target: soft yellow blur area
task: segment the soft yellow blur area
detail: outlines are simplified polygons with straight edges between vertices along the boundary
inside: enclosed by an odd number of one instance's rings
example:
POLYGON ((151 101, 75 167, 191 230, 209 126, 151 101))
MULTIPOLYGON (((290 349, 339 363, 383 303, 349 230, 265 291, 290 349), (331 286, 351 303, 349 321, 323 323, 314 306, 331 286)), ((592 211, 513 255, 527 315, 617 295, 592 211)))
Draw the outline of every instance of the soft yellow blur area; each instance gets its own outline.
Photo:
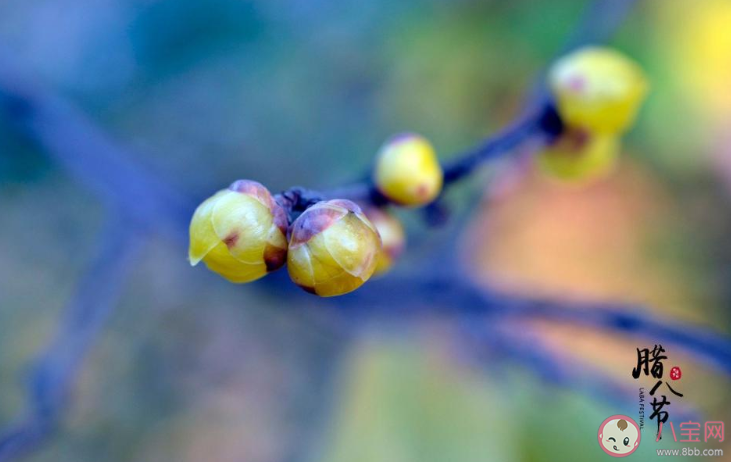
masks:
POLYGON ((443 173, 434 149, 426 139, 418 135, 412 134, 403 134, 392 139, 383 146, 377 157, 374 175, 374 181, 378 189, 386 196, 396 202, 405 206, 422 206, 429 203, 435 199, 441 191, 443 180, 443 173))
POLYGON ((620 52, 610 48, 586 47, 561 58, 549 70, 549 85, 557 101, 559 113, 566 124, 575 127, 585 127, 593 131, 609 134, 619 134, 631 127, 648 90, 648 84, 643 71, 636 63, 620 52))
POLYGON ((438 337, 430 339, 432 343, 423 342, 418 344, 381 337, 376 337, 360 343, 349 357, 348 366, 345 371, 344 391, 339 397, 330 433, 331 437, 320 455, 312 459, 324 462, 459 462, 492 461, 509 462, 517 460, 516 446, 508 437, 514 429, 512 422, 496 420, 495 415, 509 413, 507 406, 487 385, 486 381, 465 375, 466 371, 441 350, 438 337))
POLYGON ((190 236, 189 259, 194 266, 202 260, 210 270, 215 272, 231 282, 238 283, 249 282, 260 278, 267 274, 267 266, 265 260, 265 252, 269 245, 286 252, 287 244, 285 237, 273 222, 272 212, 260 201, 250 195, 224 189, 203 202, 196 210, 190 224, 190 236))
POLYGON ((654 2, 653 6, 657 12, 657 32, 660 36, 665 49, 669 67, 678 70, 670 76, 679 82, 683 96, 695 106, 718 116, 731 116, 731 46, 731 3, 727 0, 681 0, 670 2, 654 2))
POLYGON ((304 212, 292 225, 293 230, 287 263, 289 274, 293 281, 304 289, 323 297, 337 296, 353 291, 367 281, 374 273, 381 244, 378 234, 368 219, 361 213, 351 212, 342 207, 328 203, 319 203, 304 212), (301 224, 305 222, 304 229, 309 228, 306 222, 320 208, 331 208, 336 216, 331 224, 302 242, 299 235, 301 224))
POLYGON ((477 224, 472 238, 480 249, 475 262, 481 269, 487 280, 500 287, 561 297, 568 296, 593 299, 635 302, 659 313, 689 320, 701 321, 711 299, 704 297, 706 293, 701 280, 687 279, 693 270, 670 245, 685 245, 687 228, 668 192, 654 180, 650 172, 626 159, 611 176, 580 189, 562 187, 533 171, 492 199, 477 224))
POLYGON ((226 195, 230 191, 222 190, 206 200, 198 206, 191 220, 189 231, 190 236, 189 249, 189 261, 192 266, 197 265, 213 248, 220 243, 221 239, 216 233, 211 220, 212 214, 218 199, 226 195))
POLYGON ((620 142, 616 136, 607 134, 577 133, 573 131, 568 131, 562 135, 553 143, 541 151, 537 156, 537 163, 542 170, 552 177, 572 184, 583 185, 591 181, 597 180, 610 174, 616 166, 620 148, 620 142))

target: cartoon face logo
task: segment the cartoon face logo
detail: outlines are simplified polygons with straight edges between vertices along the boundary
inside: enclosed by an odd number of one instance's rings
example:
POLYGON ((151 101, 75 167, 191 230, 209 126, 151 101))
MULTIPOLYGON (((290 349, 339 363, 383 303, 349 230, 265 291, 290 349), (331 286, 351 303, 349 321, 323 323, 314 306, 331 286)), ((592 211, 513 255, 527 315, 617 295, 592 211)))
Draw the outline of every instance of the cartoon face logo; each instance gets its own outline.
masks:
POLYGON ((625 457, 633 453, 639 445, 641 437, 639 427, 633 419, 623 415, 615 415, 606 419, 599 428, 598 433, 598 439, 600 447, 609 455, 615 457, 625 457))

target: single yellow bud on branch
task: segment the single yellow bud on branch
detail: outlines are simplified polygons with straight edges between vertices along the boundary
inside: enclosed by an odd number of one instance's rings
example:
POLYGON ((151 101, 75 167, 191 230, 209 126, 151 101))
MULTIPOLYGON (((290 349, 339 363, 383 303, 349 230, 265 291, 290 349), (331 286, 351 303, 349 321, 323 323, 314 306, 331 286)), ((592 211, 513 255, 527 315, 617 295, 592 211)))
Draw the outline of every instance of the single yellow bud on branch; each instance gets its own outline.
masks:
POLYGON ((381 149, 377 157, 373 179, 376 187, 382 194, 395 203, 406 206, 423 206, 433 201, 441 191, 443 183, 443 172, 433 148, 427 140, 419 135, 413 134, 401 134, 388 141, 381 149))
POLYGON ((374 272, 381 247, 380 237, 373 225, 354 202, 346 200, 331 200, 317 203, 303 212, 292 224, 287 261, 289 274, 292 280, 306 291, 325 297, 341 295, 355 290, 368 280, 374 272))
POLYGON ((276 203, 267 189, 258 182, 247 180, 239 180, 231 185, 228 189, 220 191, 202 203, 196 210, 190 224, 190 236, 189 259, 193 267, 202 260, 209 269, 219 274, 231 282, 242 283, 253 281, 279 268, 286 262, 287 248, 286 232, 287 228, 287 218, 285 210, 276 203))
POLYGON ((395 261, 403 252, 405 245, 405 233, 402 224, 395 216, 380 208, 372 207, 364 208, 365 214, 377 230, 381 238, 382 243, 382 247, 378 257, 376 269, 374 275, 379 275, 388 271, 393 265, 395 261))
POLYGON ((621 134, 633 124, 640 107, 648 91, 648 84, 643 71, 635 62, 616 50, 600 47, 585 47, 561 58, 550 69, 548 79, 551 90, 556 100, 558 111, 564 123, 569 126, 587 128, 593 131, 608 134, 621 134))
POLYGON ((537 155, 537 160, 540 167, 551 176, 565 181, 578 182, 588 182, 608 175, 614 169, 619 155, 620 145, 619 138, 614 135, 593 132, 583 129, 569 128, 537 155))

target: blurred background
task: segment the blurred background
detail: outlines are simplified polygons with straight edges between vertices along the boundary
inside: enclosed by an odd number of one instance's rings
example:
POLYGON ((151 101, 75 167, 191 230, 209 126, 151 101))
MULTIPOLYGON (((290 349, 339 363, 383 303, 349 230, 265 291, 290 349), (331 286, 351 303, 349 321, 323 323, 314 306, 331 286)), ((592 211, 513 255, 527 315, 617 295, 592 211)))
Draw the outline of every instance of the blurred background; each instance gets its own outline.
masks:
MULTIPOLYGON (((28 461, 262 461, 299 460, 366 462, 607 460, 595 441, 598 424, 614 413, 637 417, 637 386, 630 376, 638 348, 651 347, 656 339, 535 321, 505 326, 515 345, 536 345, 588 376, 565 387, 547 383, 535 364, 507 358, 497 349, 475 357, 462 354, 453 320, 426 316, 405 322, 374 322, 355 338, 346 337, 328 318, 317 300, 278 290, 286 275, 243 286, 233 285, 200 267, 190 268, 185 247, 155 233, 141 245, 118 303, 84 362, 58 429, 28 461), (606 380, 630 391, 628 400, 591 386, 606 380)), ((398 131, 416 131, 430 138, 444 160, 478 142, 515 117, 541 72, 565 42, 586 3, 582 1, 374 0, 5 0, 0 3, 0 50, 43 87, 71 101, 129 151, 130 159, 199 201, 238 178, 257 179, 275 192, 295 185, 330 188, 363 176, 382 141, 398 131)), ((484 192, 460 238, 465 268, 480 282, 517 294, 636 303, 646 306, 658 319, 700 325, 723 335, 731 335, 731 4, 729 0, 641 0, 610 43, 642 63, 653 88, 635 129, 625 138, 621 165, 610 177, 582 188, 569 188, 544 178, 527 159, 496 165, 449 194, 448 204, 464 204, 484 192)), ((28 365, 47 347, 104 233, 105 204, 16 128, 13 111, 0 112, 0 431, 23 412, 28 365)), ((731 420, 730 377, 668 343, 669 366, 682 366, 682 405, 697 412, 697 420, 731 420)), ((395 275, 440 265, 428 251, 458 231, 430 229, 416 212, 398 212, 408 228, 409 248, 395 275)), ((648 411, 643 443, 634 460, 654 458, 653 434, 648 411)))

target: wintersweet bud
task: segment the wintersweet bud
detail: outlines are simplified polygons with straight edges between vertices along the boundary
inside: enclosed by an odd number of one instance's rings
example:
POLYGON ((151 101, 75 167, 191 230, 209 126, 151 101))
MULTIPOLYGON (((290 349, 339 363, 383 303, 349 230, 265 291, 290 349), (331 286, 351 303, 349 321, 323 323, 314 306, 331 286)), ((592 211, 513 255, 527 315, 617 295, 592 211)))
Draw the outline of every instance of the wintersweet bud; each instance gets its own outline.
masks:
POLYGON ((390 270, 396 260, 403 252, 405 245, 405 233, 402 225, 398 218, 383 209, 374 207, 369 207, 364 209, 364 213, 374 226, 381 238, 382 246, 378 256, 376 268, 374 275, 380 275, 390 270))
POLYGON ((247 180, 240 180, 233 183, 228 189, 220 191, 203 202, 196 210, 190 223, 190 236, 189 259, 192 266, 196 265, 202 260, 208 268, 233 283, 243 283, 255 280, 279 268, 286 262, 287 248, 286 232, 287 228, 287 216, 283 208, 276 203, 268 190, 258 182, 247 180))
POLYGON ((598 179, 609 174, 616 165, 620 148, 618 136, 593 132, 583 129, 568 129, 552 143, 547 146, 537 157, 539 166, 552 177, 567 181, 578 182, 586 182, 598 179))
POLYGON ((631 126, 648 91, 648 84, 643 71, 635 62, 616 50, 599 47, 585 47, 567 55, 558 60, 550 69, 548 78, 550 87, 557 104, 559 114, 567 126, 584 127, 597 132, 608 134, 619 134, 625 131, 631 126))
POLYGON ((381 149, 377 157, 374 174, 374 182, 378 190, 385 196, 396 203, 406 206, 422 206, 431 202, 438 196, 441 191, 443 183, 443 173, 432 145, 422 136, 414 134, 401 134, 389 140, 381 149))
POLYGON ((331 200, 317 203, 304 211, 292 224, 287 261, 290 277, 298 285, 307 291, 323 297, 342 295, 358 288, 372 276, 376 267, 378 255, 381 249, 381 240, 374 226, 355 203, 347 200, 331 200))

